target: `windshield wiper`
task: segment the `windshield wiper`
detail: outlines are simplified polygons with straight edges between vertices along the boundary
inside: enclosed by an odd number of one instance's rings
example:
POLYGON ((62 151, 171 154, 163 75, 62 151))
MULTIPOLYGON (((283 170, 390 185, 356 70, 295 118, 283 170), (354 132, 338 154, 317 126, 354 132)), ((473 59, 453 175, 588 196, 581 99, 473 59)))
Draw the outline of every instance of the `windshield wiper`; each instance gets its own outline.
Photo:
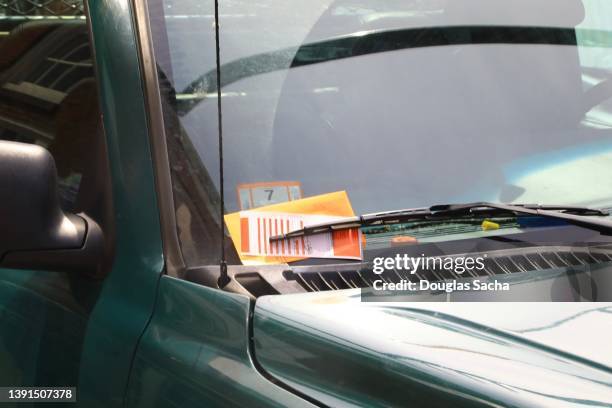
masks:
POLYGON ((483 202, 476 203, 436 205, 429 207, 400 210, 368 214, 352 217, 347 217, 336 221, 313 225, 281 235, 270 237, 269 241, 274 241, 341 230, 364 227, 394 224, 423 220, 441 220, 467 216, 497 216, 503 214, 522 214, 545 217, 553 219, 564 220, 569 224, 594 230, 604 234, 612 234, 612 220, 589 218, 593 216, 608 216, 608 212, 604 210, 573 206, 526 204, 506 204, 483 202))

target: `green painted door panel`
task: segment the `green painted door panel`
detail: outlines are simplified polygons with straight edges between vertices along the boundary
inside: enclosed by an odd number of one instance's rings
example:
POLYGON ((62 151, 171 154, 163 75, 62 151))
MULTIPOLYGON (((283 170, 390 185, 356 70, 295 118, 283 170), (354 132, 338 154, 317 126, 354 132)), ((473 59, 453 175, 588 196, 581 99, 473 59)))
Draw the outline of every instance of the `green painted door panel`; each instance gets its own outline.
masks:
POLYGON ((112 177, 116 229, 115 260, 112 271, 105 281, 99 299, 90 317, 83 346, 79 383, 79 400, 83 407, 115 407, 122 406, 133 356, 139 339, 145 328, 153 310, 158 282, 164 266, 159 218, 142 85, 139 67, 138 52, 131 12, 131 2, 127 0, 89 0, 97 72, 99 81, 112 177))
POLYGON ((250 356, 248 342, 250 302, 247 297, 227 293, 163 275, 160 285, 158 301, 154 315, 139 346, 132 371, 127 397, 127 405, 131 407, 220 407, 311 406, 307 402, 269 381, 257 371, 250 356))
MULTIPOLYGON (((74 291, 80 289, 77 282, 66 274, 2 269, 0 273, 0 385, 5 386, 57 386, 76 385, 78 381, 81 348, 87 320, 88 308, 84 289, 80 291, 82 296, 78 299, 73 296, 74 291)), ((19 404, 14 406, 25 407, 30 404, 19 404)), ((95 297, 94 290, 91 295, 95 297)))

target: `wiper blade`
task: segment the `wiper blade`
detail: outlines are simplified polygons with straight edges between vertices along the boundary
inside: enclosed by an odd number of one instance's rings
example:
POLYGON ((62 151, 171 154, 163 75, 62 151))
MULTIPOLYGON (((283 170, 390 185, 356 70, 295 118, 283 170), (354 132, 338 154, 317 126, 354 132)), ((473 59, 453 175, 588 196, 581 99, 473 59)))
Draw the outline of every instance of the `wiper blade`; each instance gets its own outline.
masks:
POLYGON ((555 211, 559 211, 563 213, 570 214, 590 216, 606 216, 611 214, 607 210, 601 209, 597 209, 586 207, 575 206, 557 205, 528 204, 512 204, 512 206, 517 206, 536 210, 555 211))
POLYGON ((459 216, 479 216, 509 214, 524 214, 544 217, 566 221, 569 224, 586 228, 605 234, 612 234, 612 219, 593 219, 592 216, 608 216, 608 212, 604 210, 573 206, 526 204, 506 204, 483 202, 476 203, 436 205, 429 207, 390 211, 345 218, 331 222, 313 225, 281 235, 270 237, 269 241, 275 241, 304 236, 355 228, 384 225, 396 224, 413 221, 426 220, 452 219, 459 216))

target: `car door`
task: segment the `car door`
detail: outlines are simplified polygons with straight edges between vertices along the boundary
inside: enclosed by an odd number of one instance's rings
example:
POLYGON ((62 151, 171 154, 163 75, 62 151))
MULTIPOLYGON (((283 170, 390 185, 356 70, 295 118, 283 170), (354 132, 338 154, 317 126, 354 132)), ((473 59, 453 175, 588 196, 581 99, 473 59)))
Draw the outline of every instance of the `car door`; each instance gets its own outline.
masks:
MULTIPOLYGON (((70 213, 87 212, 106 228, 110 222, 109 207, 105 205, 106 182, 97 171, 106 165, 94 151, 104 149, 96 84, 89 43, 89 36, 82 3, 72 2, 75 7, 49 7, 41 11, 31 4, 28 8, 26 2, 7 2, 0 18, 3 33, 0 44, 0 139, 42 146, 52 153, 58 170, 59 184, 58 192, 62 208, 70 213), (59 15, 66 19, 55 19, 59 15)), ((102 280, 85 278, 76 274, 30 270, 3 269, 0 274, 0 383, 4 386, 77 386, 80 352, 89 314, 97 298, 102 280)))
MULTIPOLYGON (((57 192, 63 213, 75 214, 100 228, 102 235, 99 258, 94 272, 47 267, 7 267, 7 257, 0 256, 0 387, 77 387, 77 403, 82 406, 122 406, 132 357, 138 340, 152 311, 156 285, 163 267, 158 216, 138 65, 138 58, 127 1, 87 2, 82 0, 34 1, 9 0, 0 4, 0 140, 43 146, 52 154, 57 172, 57 192)), ((16 231, 1 230, 5 242, 16 231)), ((22 185, 24 192, 32 186, 22 185)))

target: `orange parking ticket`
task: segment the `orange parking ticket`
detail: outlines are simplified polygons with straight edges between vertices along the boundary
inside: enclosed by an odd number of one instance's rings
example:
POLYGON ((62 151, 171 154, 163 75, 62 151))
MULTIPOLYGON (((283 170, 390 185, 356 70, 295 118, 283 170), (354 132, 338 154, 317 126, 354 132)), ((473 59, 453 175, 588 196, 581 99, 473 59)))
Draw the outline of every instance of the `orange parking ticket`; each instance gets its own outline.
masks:
POLYGON ((225 220, 233 242, 244 264, 259 264, 284 263, 311 257, 324 258, 361 259, 361 233, 358 228, 317 234, 270 242, 270 237, 281 235, 312 225, 340 220, 355 215, 345 191, 341 191, 258 208, 254 210, 243 211, 226 215, 225 220))

